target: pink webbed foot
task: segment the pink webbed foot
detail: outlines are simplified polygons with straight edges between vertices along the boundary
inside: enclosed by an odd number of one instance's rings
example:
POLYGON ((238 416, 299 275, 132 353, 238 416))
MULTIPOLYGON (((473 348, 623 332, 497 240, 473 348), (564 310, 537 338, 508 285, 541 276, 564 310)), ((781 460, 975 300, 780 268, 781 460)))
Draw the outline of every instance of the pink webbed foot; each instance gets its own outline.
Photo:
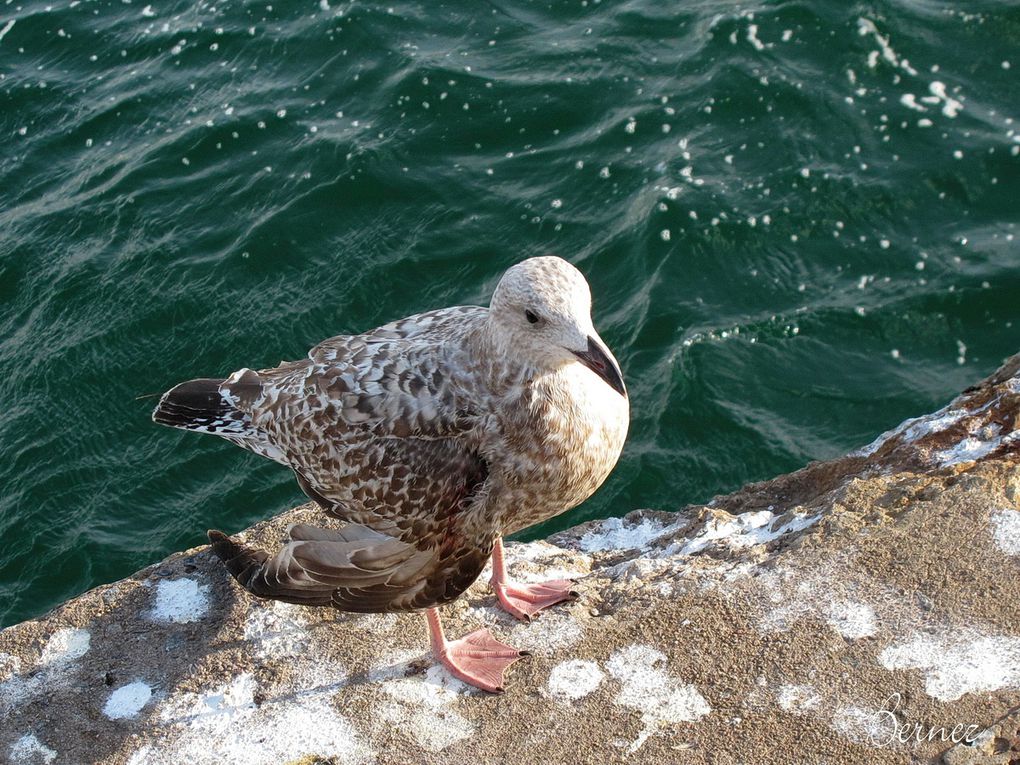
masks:
POLYGON ((477 688, 493 693, 501 693, 503 689, 503 676, 506 668, 522 657, 529 655, 495 639, 487 629, 479 629, 458 640, 446 641, 437 608, 430 608, 425 613, 433 655, 454 677, 477 688))
POLYGON ((490 582, 497 595, 498 601, 505 610, 518 619, 529 621, 541 610, 560 602, 575 599, 578 594, 571 589, 573 581, 561 579, 535 584, 525 584, 512 581, 507 575, 502 538, 496 538, 492 555, 492 576, 490 582))
POLYGON ((493 693, 503 693, 504 673, 507 668, 519 659, 530 654, 503 643, 494 638, 488 630, 484 628, 475 631, 460 639, 447 642, 441 649, 434 651, 438 660, 454 677, 479 689, 493 693))
POLYGON ((573 582, 570 580, 560 579, 534 584, 526 584, 507 581, 500 583, 493 580, 491 583, 499 601, 504 610, 519 619, 530 620, 540 611, 555 604, 577 598, 577 593, 572 590, 573 582))

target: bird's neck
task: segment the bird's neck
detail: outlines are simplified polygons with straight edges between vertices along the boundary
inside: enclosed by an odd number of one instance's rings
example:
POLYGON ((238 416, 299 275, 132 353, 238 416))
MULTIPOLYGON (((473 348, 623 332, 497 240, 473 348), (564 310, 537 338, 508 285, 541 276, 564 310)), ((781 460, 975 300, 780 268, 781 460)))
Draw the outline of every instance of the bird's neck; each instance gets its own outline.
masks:
POLYGON ((466 339, 470 353, 492 392, 505 393, 542 374, 543 370, 530 359, 527 354, 522 353, 519 344, 514 342, 514 338, 487 319, 479 324, 466 339))

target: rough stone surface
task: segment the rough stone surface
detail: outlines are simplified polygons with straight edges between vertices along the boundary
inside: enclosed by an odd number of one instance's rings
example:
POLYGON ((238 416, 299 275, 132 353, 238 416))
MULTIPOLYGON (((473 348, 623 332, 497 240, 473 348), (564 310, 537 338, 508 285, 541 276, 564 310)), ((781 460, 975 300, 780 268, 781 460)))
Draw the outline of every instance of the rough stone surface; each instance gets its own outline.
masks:
MULTIPOLYGON (((180 553, 123 581, 94 589, 40 618, 0 631, 0 761, 15 763, 465 763, 883 763, 942 762, 960 765, 1020 763, 1020 578, 1020 361, 1019 357, 936 413, 907 422, 861 450, 675 513, 645 511, 576 528, 545 541, 508 547, 510 571, 524 580, 576 576, 581 598, 522 625, 495 608, 485 575, 444 615, 448 633, 456 636, 483 624, 534 656, 512 667, 507 693, 495 697, 469 689, 428 662, 424 621, 417 615, 353 615, 257 601, 236 587, 204 547, 180 553)), ((273 546, 289 523, 312 518, 313 509, 305 505, 244 532, 248 542, 273 546)))

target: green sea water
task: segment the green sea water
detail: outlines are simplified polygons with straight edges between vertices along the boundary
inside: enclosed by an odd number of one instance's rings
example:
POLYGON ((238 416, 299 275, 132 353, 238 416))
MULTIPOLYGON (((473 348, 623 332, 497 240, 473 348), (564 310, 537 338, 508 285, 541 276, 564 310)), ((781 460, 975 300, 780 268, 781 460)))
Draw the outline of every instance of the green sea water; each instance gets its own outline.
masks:
POLYGON ((153 395, 185 379, 299 358, 318 340, 448 304, 485 303, 503 269, 527 256, 556 253, 576 264, 592 283, 596 326, 621 361, 632 396, 632 430, 619 467, 597 495, 577 510, 523 534, 530 539, 585 520, 647 507, 670 510, 855 448, 907 417, 935 409, 1020 348, 1020 121, 1020 6, 998 2, 755 2, 619 0, 460 2, 91 0, 3 1, 0 16, 0 625, 27 619, 96 584, 117 579, 178 549, 203 543, 207 527, 237 530, 304 500, 289 471, 216 439, 152 425, 153 395))

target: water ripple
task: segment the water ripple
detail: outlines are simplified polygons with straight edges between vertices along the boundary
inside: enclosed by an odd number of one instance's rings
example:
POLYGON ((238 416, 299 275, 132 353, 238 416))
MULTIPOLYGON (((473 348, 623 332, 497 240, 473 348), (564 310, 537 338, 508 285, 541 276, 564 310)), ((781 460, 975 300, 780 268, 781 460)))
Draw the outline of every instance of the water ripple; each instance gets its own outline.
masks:
POLYGON ((849 6, 804 1, 758 4, 623 2, 445 4, 320 2, 254 5, 175 1, 149 5, 90 0, 58 6, 23 2, 0 43, 0 238, 0 519, 0 624, 26 618, 98 582, 112 580, 181 547, 199 544, 206 527, 240 528, 301 499, 286 471, 219 442, 156 428, 148 421, 154 395, 181 379, 292 359, 326 335, 354 331, 437 305, 485 302, 503 268, 524 257, 555 252, 579 264, 593 283, 595 320, 623 363, 632 396, 635 422, 621 464, 599 495, 576 511, 528 532, 533 537, 585 519, 645 507, 672 508, 851 449, 908 416, 938 406, 1017 349, 1017 199, 1020 195, 1020 130, 1014 101, 1016 9, 983 2, 966 10, 920 2, 849 6))

